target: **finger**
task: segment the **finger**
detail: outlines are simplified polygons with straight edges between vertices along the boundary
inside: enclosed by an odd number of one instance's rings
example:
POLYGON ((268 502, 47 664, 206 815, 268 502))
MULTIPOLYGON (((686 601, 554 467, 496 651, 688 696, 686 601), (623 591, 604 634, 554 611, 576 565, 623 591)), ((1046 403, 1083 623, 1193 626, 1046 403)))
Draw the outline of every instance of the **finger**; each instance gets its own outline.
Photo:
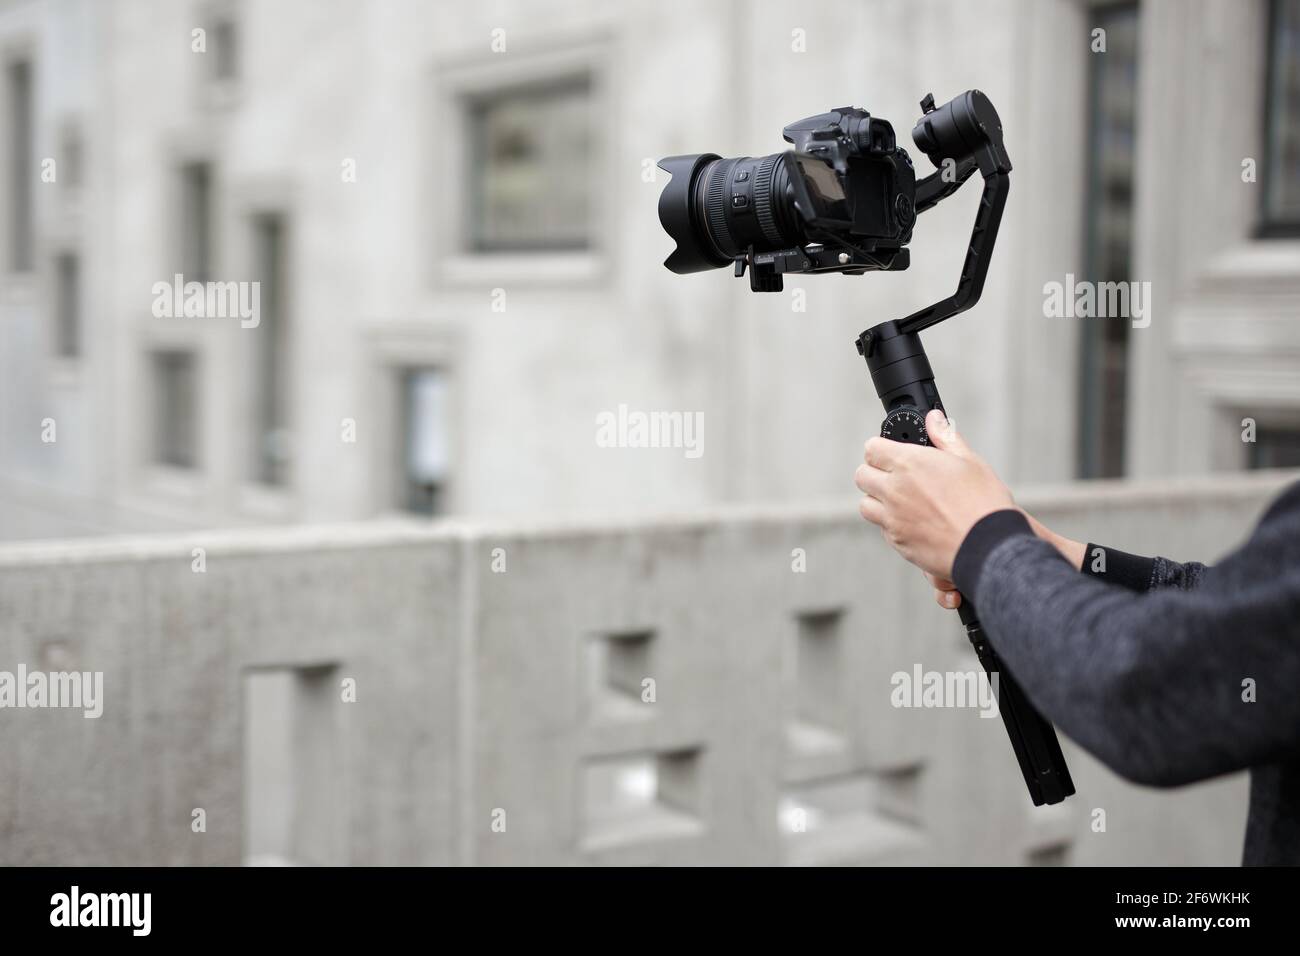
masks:
POLYGON ((878 436, 872 436, 865 445, 864 460, 866 464, 883 471, 892 471, 902 455, 913 447, 878 436))
POLYGON ((947 591, 955 590, 956 586, 952 581, 939 577, 929 572, 924 572, 926 578, 936 590, 947 591))
POLYGON ((884 507, 878 499, 870 496, 865 496, 860 499, 859 506, 859 511, 862 517, 872 523, 883 528, 884 516, 884 507))
POLYGON ((946 609, 954 609, 960 606, 961 602, 961 597, 960 592, 953 590, 943 590, 937 589, 934 593, 936 602, 942 607, 946 609))
POLYGON ((950 452, 964 458, 972 457, 972 453, 969 447, 957 431, 954 423, 950 421, 941 409, 933 409, 928 414, 926 420, 926 428, 932 445, 939 449, 950 452))
POLYGON ((856 469, 854 478, 856 486, 864 493, 878 499, 884 500, 886 496, 888 477, 888 473, 865 464, 856 469))

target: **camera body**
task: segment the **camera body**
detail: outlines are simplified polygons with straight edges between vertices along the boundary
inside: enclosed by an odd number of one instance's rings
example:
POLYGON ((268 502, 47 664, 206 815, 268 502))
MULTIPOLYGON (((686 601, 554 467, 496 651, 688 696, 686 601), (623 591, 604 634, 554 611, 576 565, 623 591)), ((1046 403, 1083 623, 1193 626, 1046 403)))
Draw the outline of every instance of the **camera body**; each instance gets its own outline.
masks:
POLYGON ((898 146, 892 125, 856 107, 843 107, 787 125, 782 136, 795 147, 785 157, 798 173, 791 177, 795 205, 810 232, 841 240, 885 257, 902 249, 910 240, 915 217, 915 174, 910 155, 898 146))

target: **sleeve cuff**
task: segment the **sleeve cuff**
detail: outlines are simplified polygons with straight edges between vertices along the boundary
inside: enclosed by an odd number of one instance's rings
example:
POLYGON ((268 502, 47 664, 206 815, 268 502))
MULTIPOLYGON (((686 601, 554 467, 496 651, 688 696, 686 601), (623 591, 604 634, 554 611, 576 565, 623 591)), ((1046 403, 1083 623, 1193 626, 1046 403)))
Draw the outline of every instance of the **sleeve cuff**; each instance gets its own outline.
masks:
POLYGON ((1108 583, 1119 585, 1136 592, 1150 591, 1154 575, 1155 559, 1125 552, 1089 542, 1086 546, 1081 572, 1096 577, 1108 583))
POLYGON ((1005 509, 987 514, 972 527, 961 544, 953 563, 953 582, 964 596, 977 604, 976 586, 985 562, 994 549, 1008 538, 1024 535, 1033 536, 1032 529, 1023 513, 1014 509, 1005 509))

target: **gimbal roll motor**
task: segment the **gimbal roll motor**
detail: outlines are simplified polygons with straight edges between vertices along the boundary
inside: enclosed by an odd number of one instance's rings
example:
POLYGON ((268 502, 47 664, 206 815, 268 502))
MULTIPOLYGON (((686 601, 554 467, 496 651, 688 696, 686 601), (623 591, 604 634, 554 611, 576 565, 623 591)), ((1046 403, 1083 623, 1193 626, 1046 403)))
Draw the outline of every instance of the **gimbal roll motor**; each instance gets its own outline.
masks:
MULTIPOLYGON (((710 153, 668 157, 658 164, 673 177, 659 198, 659 221, 677 244, 664 266, 677 273, 699 272, 732 264, 737 278, 748 272, 753 292, 782 291, 784 273, 838 273, 851 275, 908 268, 908 249, 917 217, 957 191, 977 170, 985 184, 955 293, 901 319, 886 321, 864 331, 856 341, 886 412, 881 431, 884 438, 927 445, 926 413, 943 407, 919 332, 972 307, 981 296, 1009 187, 1011 165, 1004 146, 1001 122, 990 100, 978 90, 969 90, 937 108, 929 94, 920 102, 923 114, 912 130, 912 140, 937 169, 917 182, 909 153, 897 145, 892 125, 858 108, 844 107, 788 125, 782 133, 793 149, 760 157, 723 158, 710 153)), ((1034 805, 1058 803, 1075 790, 1052 725, 1033 707, 985 637, 973 607, 965 600, 958 610, 969 639, 988 675, 998 674, 998 706, 1034 805)))

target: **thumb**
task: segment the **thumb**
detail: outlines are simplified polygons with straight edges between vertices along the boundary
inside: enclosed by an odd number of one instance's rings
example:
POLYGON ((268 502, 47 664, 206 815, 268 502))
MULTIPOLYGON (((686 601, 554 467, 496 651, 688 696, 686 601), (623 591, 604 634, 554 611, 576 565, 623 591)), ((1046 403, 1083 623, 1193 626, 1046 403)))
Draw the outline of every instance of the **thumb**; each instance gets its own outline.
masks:
POLYGON ((928 413, 926 421, 926 428, 932 445, 937 448, 957 455, 963 458, 969 458, 974 457, 972 452, 964 440, 958 433, 954 423, 950 421, 942 410, 934 409, 928 413))

